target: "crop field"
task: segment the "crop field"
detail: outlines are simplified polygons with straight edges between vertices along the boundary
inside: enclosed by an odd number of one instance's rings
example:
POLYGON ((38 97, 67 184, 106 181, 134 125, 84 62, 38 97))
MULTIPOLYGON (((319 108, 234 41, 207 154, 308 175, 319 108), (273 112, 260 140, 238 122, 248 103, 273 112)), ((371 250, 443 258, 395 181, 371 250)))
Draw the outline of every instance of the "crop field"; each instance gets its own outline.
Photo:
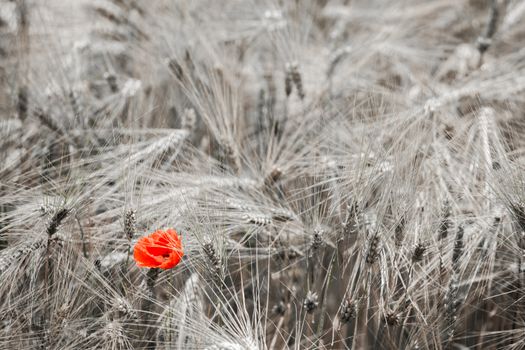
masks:
POLYGON ((525 0, 13 0, 0 2, 0 349, 112 349, 191 350, 372 349, 525 350, 525 0))

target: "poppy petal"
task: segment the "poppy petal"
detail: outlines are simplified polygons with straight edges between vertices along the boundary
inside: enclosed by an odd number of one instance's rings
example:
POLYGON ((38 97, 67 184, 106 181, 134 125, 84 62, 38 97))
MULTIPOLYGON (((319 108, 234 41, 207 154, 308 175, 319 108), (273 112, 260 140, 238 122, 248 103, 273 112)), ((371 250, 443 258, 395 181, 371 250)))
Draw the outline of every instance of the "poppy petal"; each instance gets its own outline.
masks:
POLYGON ((172 268, 178 264, 181 260, 183 253, 180 251, 173 251, 169 256, 159 267, 159 268, 164 269, 168 269, 172 268))
POLYGON ((163 262, 157 257, 152 255, 148 252, 146 248, 150 242, 147 236, 138 242, 135 246, 134 251, 134 258, 136 261, 138 266, 145 267, 156 267, 163 262))
POLYGON ((140 239, 135 246, 134 251, 134 257, 139 267, 154 267, 164 269, 169 269, 174 267, 180 262, 183 255, 182 244, 181 240, 176 231, 172 229, 167 229, 166 231, 158 230, 146 237, 140 239))
POLYGON ((168 245, 173 249, 180 249, 182 246, 180 236, 178 236, 175 230, 169 229, 167 231, 169 241, 168 245))
POLYGON ((155 256, 159 256, 168 255, 171 251, 171 249, 167 246, 159 243, 159 242, 154 241, 149 244, 150 245, 145 246, 145 248, 148 252, 150 254, 155 256))

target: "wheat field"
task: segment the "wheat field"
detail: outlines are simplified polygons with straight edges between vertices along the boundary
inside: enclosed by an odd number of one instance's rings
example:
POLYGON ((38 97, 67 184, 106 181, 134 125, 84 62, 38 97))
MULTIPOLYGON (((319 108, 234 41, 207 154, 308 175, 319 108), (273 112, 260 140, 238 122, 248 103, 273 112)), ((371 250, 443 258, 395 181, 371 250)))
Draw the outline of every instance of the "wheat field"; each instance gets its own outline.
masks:
POLYGON ((0 349, 201 349, 205 350, 312 349, 525 349, 525 1, 521 0, 67 0, 61 1, 15 0, 0 2, 0 349), (159 238, 160 232, 178 240, 159 238))

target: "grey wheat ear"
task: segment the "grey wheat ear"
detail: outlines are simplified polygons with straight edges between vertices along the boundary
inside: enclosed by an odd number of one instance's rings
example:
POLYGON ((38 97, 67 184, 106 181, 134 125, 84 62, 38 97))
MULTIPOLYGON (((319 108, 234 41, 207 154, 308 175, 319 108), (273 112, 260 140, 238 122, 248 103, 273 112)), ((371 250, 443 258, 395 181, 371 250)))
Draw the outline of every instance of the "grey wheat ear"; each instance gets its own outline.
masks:
POLYGON ((136 210, 134 209, 128 209, 125 214, 124 217, 124 231, 125 235, 130 242, 134 237, 136 233, 136 210))
POLYGON ((267 215, 254 213, 247 213, 243 215, 243 219, 247 222, 245 223, 253 224, 259 226, 266 226, 272 224, 272 217, 271 217, 267 215))
POLYGON ((203 244, 202 248, 207 260, 209 265, 211 274, 213 278, 217 281, 222 280, 222 266, 220 258, 212 242, 208 241, 203 244))
POLYGON ((357 312, 357 307, 355 301, 350 298, 346 298, 343 302, 341 306, 340 313, 340 318, 342 323, 347 323, 356 318, 357 312))
POLYGON ((419 242, 415 247, 413 251, 412 257, 412 261, 417 262, 419 262, 423 260, 427 247, 424 243, 419 242))
POLYGON ((457 279, 455 275, 453 274, 450 280, 444 301, 445 317, 444 329, 446 337, 445 344, 447 348, 452 348, 452 341, 454 337, 457 318, 458 308, 460 304, 459 295, 459 289, 457 279))
POLYGON ((297 62, 293 62, 286 65, 285 76, 285 91, 287 98, 291 95, 294 85, 297 91, 297 94, 302 101, 306 95, 305 94, 303 86, 303 82, 301 74, 299 70, 299 66, 297 62))
POLYGON ((184 77, 184 71, 182 66, 175 57, 171 59, 169 59, 167 63, 168 67, 173 74, 174 74, 178 81, 182 81, 184 77))
POLYGON ((116 75, 108 72, 107 71, 104 75, 104 77, 108 84, 112 93, 114 93, 118 92, 119 88, 116 75))
POLYGON ((64 135, 64 131, 63 130, 48 113, 45 113, 41 108, 37 108, 34 113, 37 118, 41 121, 41 123, 59 135, 64 135))
POLYGON ((379 256, 380 242, 380 238, 378 233, 375 233, 371 235, 371 236, 368 240, 368 248, 366 252, 366 262, 371 265, 375 263, 377 260, 379 256))
POLYGON ((288 308, 284 301, 283 300, 279 300, 274 306, 273 304, 272 311, 273 313, 278 315, 283 316, 288 308))
POLYGON ((128 241, 128 246, 126 260, 126 266, 128 263, 129 259, 132 252, 132 241, 136 234, 136 209, 127 209, 124 215, 124 234, 128 241))
POLYGON ((55 213, 50 221, 50 222, 47 228, 47 233, 50 238, 57 232, 58 228, 62 222, 68 215, 71 211, 71 210, 66 208, 62 208, 55 213))
POLYGON ((266 177, 264 182, 266 186, 271 186, 278 182, 281 178, 283 175, 283 171, 278 167, 273 167, 271 171, 266 177))
POLYGON ((347 46, 345 46, 333 52, 331 56, 329 67, 327 70, 326 75, 328 79, 331 79, 335 70, 336 66, 351 52, 351 47, 347 46))
POLYGON ((458 228, 455 239, 454 247, 453 251, 452 262, 454 271, 458 272, 459 270, 460 257, 462 256, 464 247, 463 237, 464 235, 464 226, 460 225, 458 228))
POLYGON ((342 225, 343 232, 342 232, 344 236, 349 236, 349 235, 357 232, 357 217, 359 214, 359 207, 357 203, 353 202, 350 203, 346 205, 345 214, 346 216, 342 225))
POLYGON ((439 228, 439 240, 443 240, 447 238, 448 236, 451 225, 450 217, 451 215, 451 209, 450 204, 448 200, 445 200, 442 206, 442 213, 441 220, 439 228))
POLYGON ((320 227, 316 227, 313 232, 311 242, 311 248, 312 250, 316 250, 320 248, 324 242, 324 238, 322 237, 326 234, 325 233, 324 229, 320 227))
POLYGON ((29 106, 29 92, 27 87, 25 86, 20 86, 18 90, 18 100, 17 107, 18 115, 21 120, 25 120, 27 118, 29 106))
POLYGON ((266 114, 271 118, 273 118, 277 97, 277 88, 274 80, 274 76, 272 72, 270 71, 266 71, 263 77, 266 83, 266 87, 268 92, 266 114))
POLYGON ((239 153, 237 149, 228 138, 223 138, 220 140, 220 144, 223 150, 224 155, 226 159, 229 163, 236 174, 239 174, 241 170, 241 161, 239 153))
POLYGON ((17 106, 18 117, 23 121, 26 119, 29 106, 29 88, 28 84, 29 76, 29 66, 31 50, 30 19, 31 17, 27 0, 16 0, 17 37, 18 45, 16 58, 18 62, 17 64, 18 86, 16 108, 17 106))
POLYGON ((293 87, 293 81, 291 67, 288 63, 286 66, 285 75, 285 84, 284 82, 285 87, 285 91, 286 97, 289 97, 291 95, 293 87))
POLYGON ((399 325, 400 321, 400 317, 398 313, 393 311, 391 312, 387 312, 385 316, 386 321, 389 326, 395 326, 399 325))
POLYGON ((402 218, 399 222, 395 227, 394 232, 395 243, 397 247, 402 247, 405 236, 405 220, 406 219, 402 218))
POLYGON ((45 240, 41 239, 38 239, 34 241, 25 242, 15 249, 6 249, 1 251, 0 256, 0 273, 5 272, 11 265, 11 264, 40 249, 45 247, 45 240))
POLYGON ((301 74, 299 71, 299 66, 296 62, 292 64, 291 73, 291 78, 297 90, 297 94, 302 101, 305 97, 305 94, 303 86, 303 82, 301 74))
POLYGON ((304 300, 303 305, 307 312, 310 313, 314 311, 317 307, 319 303, 318 298, 319 300, 317 293, 310 290, 309 290, 304 300))
POLYGON ((191 133, 195 132, 196 128, 197 120, 195 110, 192 108, 186 108, 182 116, 182 121, 181 125, 182 129, 188 130, 191 133))
POLYGON ((273 220, 280 222, 286 222, 294 220, 294 213, 290 211, 283 209, 275 209, 275 208, 271 210, 271 215, 273 220))

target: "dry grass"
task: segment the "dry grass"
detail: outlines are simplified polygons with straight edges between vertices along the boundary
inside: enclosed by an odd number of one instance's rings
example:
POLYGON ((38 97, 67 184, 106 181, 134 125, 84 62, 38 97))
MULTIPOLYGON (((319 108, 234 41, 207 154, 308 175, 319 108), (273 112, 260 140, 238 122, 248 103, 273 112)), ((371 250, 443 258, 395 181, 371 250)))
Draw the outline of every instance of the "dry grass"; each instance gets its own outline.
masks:
POLYGON ((209 0, 179 1, 101 0, 70 8, 21 0, 0 4, 0 348, 9 349, 409 349, 525 349, 525 153, 523 112, 525 108, 525 6, 521 0, 438 0, 434 1, 326 0, 283 1, 209 0), (186 255, 176 269, 164 270, 137 268, 130 253, 137 239, 157 229, 173 227, 181 234, 186 255), (49 13, 63 13, 59 22, 49 21, 49 13))

